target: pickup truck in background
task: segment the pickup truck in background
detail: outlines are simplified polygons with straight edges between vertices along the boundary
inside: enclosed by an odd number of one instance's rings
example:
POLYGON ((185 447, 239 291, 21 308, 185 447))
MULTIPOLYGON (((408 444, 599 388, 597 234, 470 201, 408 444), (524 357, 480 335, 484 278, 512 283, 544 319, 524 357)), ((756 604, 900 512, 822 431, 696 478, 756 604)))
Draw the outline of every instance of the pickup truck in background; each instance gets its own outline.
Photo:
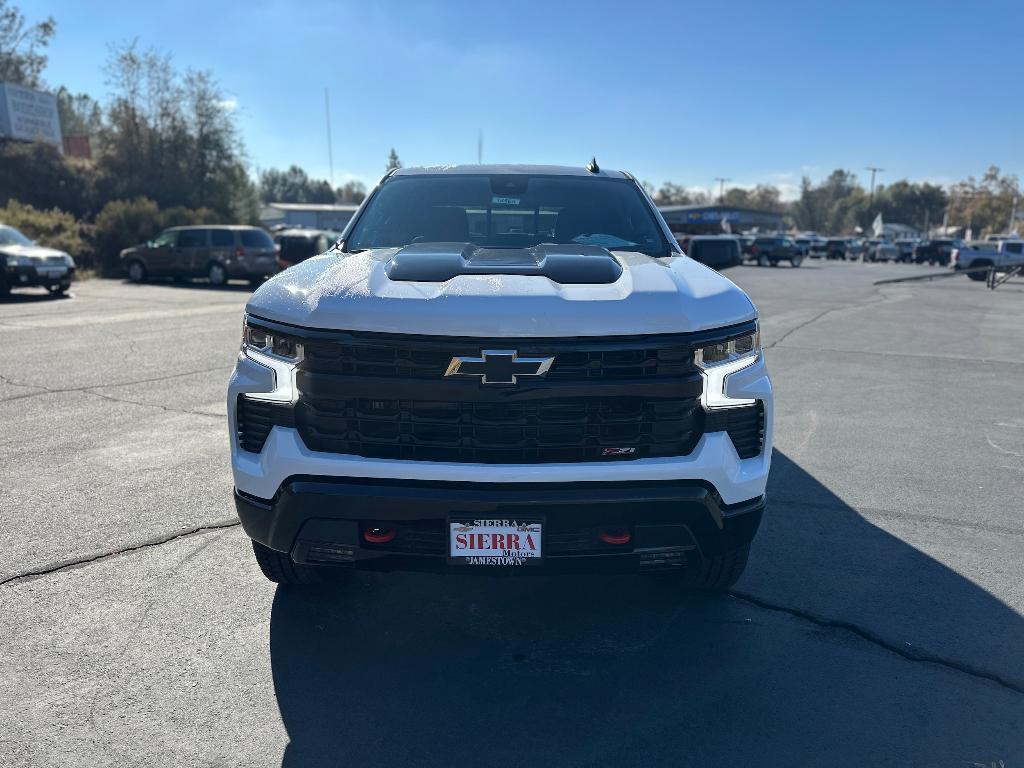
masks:
MULTIPOLYGON (((994 266, 998 270, 1024 264, 1024 240, 1017 240, 1002 240, 997 242, 985 241, 973 241, 951 251, 950 266, 957 271, 971 270, 994 266)), ((988 273, 983 271, 967 273, 970 279, 980 281, 985 280, 988 273)))

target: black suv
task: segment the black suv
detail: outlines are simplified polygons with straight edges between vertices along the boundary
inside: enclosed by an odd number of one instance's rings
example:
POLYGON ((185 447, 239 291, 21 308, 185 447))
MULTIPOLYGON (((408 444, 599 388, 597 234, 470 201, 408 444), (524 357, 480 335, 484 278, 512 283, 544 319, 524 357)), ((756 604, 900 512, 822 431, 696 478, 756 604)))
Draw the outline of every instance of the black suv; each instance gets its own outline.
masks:
POLYGON ((741 261, 741 251, 739 242, 736 237, 711 235, 701 236, 676 235, 677 241, 689 257, 719 271, 739 265, 741 261))
POLYGON ((947 266, 950 262, 952 250, 961 246, 961 242, 951 238, 943 238, 922 241, 913 249, 913 261, 919 264, 927 262, 932 265, 947 266))
POLYGON ((274 238, 278 248, 277 261, 280 269, 286 269, 314 256, 324 253, 337 242, 341 233, 329 230, 295 228, 283 230, 277 233, 274 238))
POLYGON ((266 230, 250 226, 209 225, 177 227, 164 230, 153 240, 122 251, 119 258, 130 281, 142 282, 152 277, 190 278, 207 277, 212 285, 225 285, 229 279, 245 279, 256 285, 277 271, 275 244, 266 230))
POLYGON ((790 238, 782 236, 759 236, 753 241, 748 258, 753 258, 761 266, 777 266, 779 261, 789 261, 793 267, 799 267, 802 263, 804 256, 794 245, 790 238))

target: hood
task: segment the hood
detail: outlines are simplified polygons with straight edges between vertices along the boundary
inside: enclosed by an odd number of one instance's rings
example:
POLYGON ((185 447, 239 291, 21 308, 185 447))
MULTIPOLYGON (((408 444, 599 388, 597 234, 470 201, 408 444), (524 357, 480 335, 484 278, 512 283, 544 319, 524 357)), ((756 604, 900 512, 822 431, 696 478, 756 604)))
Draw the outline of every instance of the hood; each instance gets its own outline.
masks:
POLYGON ((0 245, 0 253, 12 256, 26 257, 36 260, 44 261, 54 257, 58 257, 62 260, 68 254, 59 250, 37 245, 12 245, 0 245))
MULTIPOLYGON (((721 274, 685 256, 659 259, 631 252, 578 253, 578 258, 612 258, 621 268, 616 277, 597 284, 560 282, 543 272, 542 260, 531 257, 515 260, 517 269, 466 269, 446 279, 429 280, 430 274, 415 274, 413 279, 390 279, 388 273, 406 276, 402 267, 410 249, 375 249, 352 255, 333 253, 311 258, 281 273, 260 287, 247 302, 247 312, 262 318, 309 328, 452 336, 529 337, 579 337, 679 333, 711 329, 755 319, 756 311, 746 294, 721 274), (520 268, 524 262, 537 263, 539 272, 520 268)), ((448 244, 448 261, 465 254, 465 244, 448 244)), ((436 243, 430 247, 436 259, 441 257, 436 243)))

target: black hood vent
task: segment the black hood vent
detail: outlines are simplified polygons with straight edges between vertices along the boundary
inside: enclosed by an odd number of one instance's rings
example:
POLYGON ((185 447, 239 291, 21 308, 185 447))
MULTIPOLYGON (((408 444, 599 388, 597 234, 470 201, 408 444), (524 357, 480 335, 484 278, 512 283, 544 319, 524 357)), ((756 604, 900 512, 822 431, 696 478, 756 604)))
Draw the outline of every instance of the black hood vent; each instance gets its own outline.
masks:
POLYGON ((461 275, 517 275, 544 276, 559 284, 613 284, 622 274, 622 266, 607 249, 598 246, 574 244, 540 244, 529 248, 513 249, 480 247, 470 243, 426 243, 407 246, 396 253, 385 267, 389 280, 419 282, 443 282, 461 275))

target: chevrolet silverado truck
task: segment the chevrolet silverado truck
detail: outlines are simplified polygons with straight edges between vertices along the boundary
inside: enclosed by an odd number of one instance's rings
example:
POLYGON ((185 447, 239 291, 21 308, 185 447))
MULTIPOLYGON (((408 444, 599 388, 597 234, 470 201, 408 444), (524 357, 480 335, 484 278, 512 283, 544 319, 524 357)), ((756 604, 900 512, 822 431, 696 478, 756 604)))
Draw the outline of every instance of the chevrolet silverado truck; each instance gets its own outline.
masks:
POLYGON ((339 569, 534 572, 670 572, 687 585, 724 590, 740 577, 762 516, 772 448, 772 389, 760 346, 757 310, 742 290, 717 272, 685 256, 642 186, 630 174, 603 169, 593 162, 585 168, 474 165, 394 170, 370 194, 331 251, 304 261, 263 284, 246 303, 241 346, 227 392, 235 506, 265 577, 282 584, 309 584, 339 569))
POLYGON ((986 280, 988 273, 978 269, 995 267, 997 271, 1009 271, 1008 268, 1024 264, 1024 241, 1008 239, 995 242, 987 241, 972 243, 966 243, 961 247, 952 249, 949 266, 956 271, 973 270, 966 273, 970 279, 978 281, 986 280))

